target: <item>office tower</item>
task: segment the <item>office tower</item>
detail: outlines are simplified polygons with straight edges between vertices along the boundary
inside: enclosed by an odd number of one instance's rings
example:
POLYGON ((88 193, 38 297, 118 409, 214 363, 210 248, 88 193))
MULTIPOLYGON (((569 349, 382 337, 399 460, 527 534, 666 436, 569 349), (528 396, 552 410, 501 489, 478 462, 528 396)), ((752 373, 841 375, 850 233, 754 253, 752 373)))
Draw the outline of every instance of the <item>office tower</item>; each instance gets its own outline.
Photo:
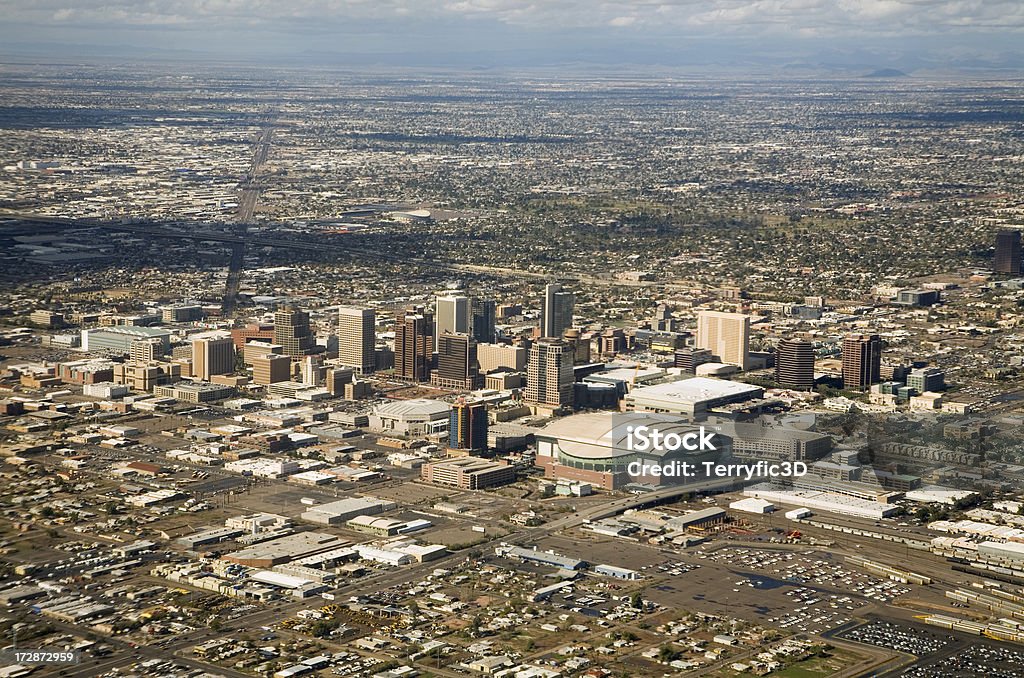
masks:
POLYGON ((263 357, 270 354, 274 354, 283 355, 283 347, 279 345, 271 343, 268 341, 257 341, 251 341, 245 344, 242 350, 243 356, 243 362, 248 365, 251 365, 254 359, 258 357, 263 357))
POLYGON ((129 348, 129 357, 131 362, 151 362, 157 360, 165 354, 166 347, 164 341, 160 338, 142 338, 131 341, 129 348))
POLYGON ((541 339, 530 348, 527 372, 526 401, 557 407, 573 405, 574 372, 573 367, 573 355, 559 339, 541 339))
POLYGON ((300 377, 301 383, 310 386, 319 386, 325 381, 327 369, 323 364, 323 355, 312 355, 303 357, 299 365, 300 369, 300 377))
POLYGON ((675 321, 672 316, 671 308, 667 305, 663 303, 657 306, 655 316, 652 324, 654 330, 669 332, 675 331, 675 321))
POLYGON ((351 368, 360 374, 367 374, 375 371, 375 349, 376 339, 375 330, 376 318, 374 310, 369 308, 343 307, 339 309, 338 324, 338 359, 340 364, 351 368))
POLYGON ((253 378, 253 383, 260 385, 267 385, 280 382, 290 381, 292 363, 290 357, 274 353, 268 353, 263 355, 259 355, 252 358, 253 378))
POLYGON ((542 303, 540 333, 540 337, 560 338, 563 334, 572 324, 574 309, 575 297, 572 292, 563 291, 561 285, 555 283, 546 285, 544 299, 542 303))
POLYGON ((201 320, 203 316, 203 311, 201 305, 183 304, 179 304, 161 308, 162 322, 169 323, 187 322, 201 320))
POLYGON ((906 385, 920 393, 941 391, 945 389, 945 371, 934 367, 926 367, 924 368, 916 369, 909 373, 906 380, 906 385))
POLYGON ((274 337, 273 342, 282 346, 284 355, 293 356, 301 356, 310 353, 314 345, 314 339, 310 328, 309 317, 308 313, 294 308, 286 308, 275 312, 274 337))
POLYGON ((467 334, 444 333, 440 337, 437 349, 438 358, 437 369, 431 378, 432 384, 446 388, 465 389, 471 390, 481 387, 483 382, 480 373, 477 357, 477 343, 467 334))
POLYGON ((778 343, 775 360, 775 379, 779 387, 800 390, 811 390, 814 385, 814 346, 809 342, 797 339, 785 338, 778 343))
POLYGON ((709 362, 713 362, 714 358, 710 350, 706 349, 694 348, 689 347, 674 351, 674 367, 679 368, 687 372, 695 374, 698 366, 709 362))
POLYGON ((251 360, 253 383, 259 385, 268 385, 274 383, 290 381, 292 377, 292 363, 290 357, 275 353, 254 356, 251 360))
POLYGON ((698 314, 698 324, 696 342, 698 348, 708 349, 723 363, 736 365, 745 370, 749 367, 750 317, 742 314, 711 311, 703 311, 698 314))
POLYGON ((434 320, 434 345, 437 346, 441 335, 445 333, 456 333, 467 334, 471 333, 471 306, 469 297, 458 295, 437 295, 436 300, 436 310, 434 320))
POLYGON ((235 347, 230 335, 226 332, 194 337, 192 343, 192 375, 204 381, 209 381, 212 376, 234 373, 235 359, 235 347))
POLYGON ((590 346, 591 342, 589 333, 585 335, 575 328, 569 328, 564 332, 563 339, 568 349, 573 355, 574 364, 585 364, 590 362, 591 354, 590 346))
POLYGON ((478 342, 483 343, 493 343, 496 338, 496 302, 492 300, 478 299, 474 299, 472 303, 472 310, 471 329, 473 338, 478 342))
POLYGON ((488 448, 488 420, 486 406, 484 402, 468 402, 461 399, 454 404, 450 414, 449 429, 449 448, 459 450, 467 450, 471 452, 485 452, 488 448))
POLYGON ((354 377, 354 373, 353 369, 345 367, 334 367, 326 370, 325 381, 325 387, 333 396, 340 397, 345 397, 345 387, 353 381, 354 377))
POLYGON ((597 339, 598 352, 602 358, 610 358, 617 354, 625 351, 628 347, 628 341, 622 328, 610 328, 601 332, 597 339))
POLYGON ((852 335, 845 338, 842 347, 842 372, 844 387, 848 389, 866 389, 871 385, 880 381, 880 375, 882 344, 878 334, 870 335, 852 335))
POLYGON ((410 312, 399 316, 395 332, 395 376, 408 380, 421 382, 429 379, 433 345, 432 333, 433 327, 432 316, 420 313, 410 312))
POLYGON ((477 357, 481 372, 485 374, 490 372, 505 371, 522 372, 526 370, 527 362, 527 349, 519 346, 481 343, 477 345, 477 357))
POLYGON ((1022 261, 1022 249, 1021 232, 1017 230, 1002 230, 997 233, 996 237, 994 263, 993 268, 995 272, 1017 276, 1021 273, 1022 261))

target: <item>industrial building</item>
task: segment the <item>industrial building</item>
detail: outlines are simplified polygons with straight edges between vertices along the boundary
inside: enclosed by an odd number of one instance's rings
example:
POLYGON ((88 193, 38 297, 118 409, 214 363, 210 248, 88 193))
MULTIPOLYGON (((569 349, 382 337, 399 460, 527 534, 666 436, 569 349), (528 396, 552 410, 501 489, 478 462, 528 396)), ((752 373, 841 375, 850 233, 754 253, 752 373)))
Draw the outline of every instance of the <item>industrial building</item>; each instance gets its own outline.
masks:
POLYGON ((315 532, 299 532, 259 543, 223 556, 223 560, 251 567, 267 568, 311 555, 344 547, 350 545, 349 541, 330 534, 315 532))
POLYGON ((888 504, 836 493, 817 490, 787 488, 769 483, 764 483, 752 486, 744 490, 744 495, 763 499, 772 502, 799 506, 817 511, 868 518, 876 520, 894 515, 902 509, 898 505, 888 504))
POLYGON ((583 570, 587 565, 586 561, 568 557, 549 551, 539 551, 536 547, 529 549, 516 546, 510 546, 504 544, 495 548, 495 554, 501 557, 514 558, 524 561, 537 563, 566 570, 583 570))
POLYGON ((300 515, 301 520, 324 525, 339 525, 359 515, 375 515, 396 509, 398 505, 392 502, 371 497, 355 497, 341 500, 311 507, 300 515))

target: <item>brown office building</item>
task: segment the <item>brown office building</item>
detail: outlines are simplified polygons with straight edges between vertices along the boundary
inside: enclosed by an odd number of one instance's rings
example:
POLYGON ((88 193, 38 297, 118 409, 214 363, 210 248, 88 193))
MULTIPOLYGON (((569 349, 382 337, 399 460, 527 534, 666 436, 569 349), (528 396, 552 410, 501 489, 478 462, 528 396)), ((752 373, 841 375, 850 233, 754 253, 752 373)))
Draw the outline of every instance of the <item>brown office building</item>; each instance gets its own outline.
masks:
POLYGON ((313 352, 315 344, 314 338, 310 328, 309 314, 293 307, 276 311, 275 318, 273 342, 282 346, 284 355, 293 356, 302 356, 313 352))
POLYGON ((777 347, 775 362, 775 379, 778 385, 783 388, 801 390, 811 390, 814 386, 814 366, 815 360, 813 344, 803 340, 786 338, 781 340, 777 347))
POLYGON ((399 316, 395 333, 395 377, 411 381, 421 382, 428 381, 430 377, 430 366, 433 350, 433 338, 432 333, 433 317, 427 314, 409 312, 399 316))
POLYGON ((262 340, 270 342, 274 339, 274 325, 270 324, 257 323, 249 324, 242 328, 236 328, 231 330, 231 336, 237 350, 242 350, 247 342, 254 340, 262 340))
POLYGON ((253 376, 253 383, 260 385, 269 385, 274 383, 290 381, 292 374, 292 360, 287 356, 272 353, 252 358, 253 376))
POLYGON ((676 350, 674 354, 674 367, 678 368, 695 375, 697 366, 714 361, 713 355, 710 349, 688 347, 676 350))
POLYGON ((477 343, 467 334, 446 333, 439 336, 438 347, 438 367, 431 377, 431 384, 445 388, 471 390, 482 387, 483 379, 480 373, 477 357, 477 343))
POLYGON ((1002 230, 997 233, 996 238, 993 268, 995 272, 1012 275, 1020 275, 1022 266, 1022 241, 1021 232, 1017 230, 1002 230))
POLYGON ((878 334, 870 335, 851 335, 844 339, 842 351, 842 372, 844 387, 848 389, 866 389, 873 384, 880 381, 882 343, 878 334))
POLYGON ((231 337, 225 333, 194 338, 192 342, 192 375, 204 381, 210 381, 212 376, 217 375, 231 374, 234 370, 235 360, 235 348, 231 337))

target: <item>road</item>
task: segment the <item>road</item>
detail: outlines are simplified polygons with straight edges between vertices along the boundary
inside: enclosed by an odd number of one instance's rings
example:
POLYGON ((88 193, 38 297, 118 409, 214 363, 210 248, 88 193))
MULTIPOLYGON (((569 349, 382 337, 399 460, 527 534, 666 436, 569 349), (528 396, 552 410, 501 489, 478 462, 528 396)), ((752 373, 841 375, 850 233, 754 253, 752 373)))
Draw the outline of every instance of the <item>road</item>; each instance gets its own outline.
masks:
POLYGON ((270 116, 261 130, 254 147, 252 159, 245 178, 241 183, 238 205, 234 221, 239 225, 235 230, 241 241, 231 243, 231 255, 221 310, 222 317, 230 317, 235 311, 246 247, 246 225, 252 222, 257 207, 261 186, 258 181, 260 172, 268 157, 274 130, 274 119, 270 116))

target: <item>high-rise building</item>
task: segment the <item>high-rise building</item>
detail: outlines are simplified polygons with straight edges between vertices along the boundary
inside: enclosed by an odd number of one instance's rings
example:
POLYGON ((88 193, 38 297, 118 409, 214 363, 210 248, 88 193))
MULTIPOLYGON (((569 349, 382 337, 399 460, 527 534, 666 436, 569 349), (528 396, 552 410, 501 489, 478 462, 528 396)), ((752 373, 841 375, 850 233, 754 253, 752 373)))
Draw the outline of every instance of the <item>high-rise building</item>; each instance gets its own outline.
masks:
POLYGON ((303 357, 299 365, 301 383, 310 386, 319 386, 324 383, 326 376, 327 368, 323 364, 323 355, 311 355, 303 357))
POLYGON ((339 309, 338 324, 338 359, 340 364, 351 368, 360 374, 367 374, 375 371, 375 347, 376 341, 375 328, 376 320, 375 311, 370 308, 343 307, 339 309))
POLYGON ((477 357, 477 343, 467 334, 446 333, 440 336, 437 348, 437 369, 431 377, 431 383, 444 388, 463 389, 470 390, 479 388, 484 384, 480 372, 477 357))
POLYGON ((268 385, 291 380, 292 361, 289 356, 273 353, 252 357, 253 377, 253 383, 260 385, 268 385))
POLYGON ((352 383, 354 379, 354 373, 353 369, 346 367, 334 367, 326 370, 325 381, 325 387, 333 396, 340 397, 345 397, 345 386, 352 383))
POLYGON ((433 350, 433 340, 432 336, 433 320, 429 314, 410 312, 399 315, 395 333, 395 375, 401 378, 417 382, 428 381, 430 374, 430 366, 433 350))
POLYGON ((496 339, 496 304, 495 300, 479 299, 473 299, 472 306, 471 331, 474 339, 481 343, 493 343, 496 339))
POLYGON ((563 335, 563 340, 571 353, 573 354, 575 364, 585 364, 590 362, 591 358, 591 338, 589 334, 581 333, 579 329, 575 328, 568 328, 563 335))
POLYGON ((212 376, 217 375, 231 374, 234 370, 235 364, 235 348, 231 337, 228 332, 194 336, 192 343, 192 375, 204 381, 209 381, 212 376))
POLYGON ((573 355, 560 339, 541 339, 530 348, 527 373, 526 401, 557 407, 567 407, 573 404, 574 375, 573 364, 573 355))
POLYGON ((879 335, 875 334, 869 335, 850 335, 844 339, 842 350, 842 372, 844 387, 848 389, 864 389, 880 381, 880 376, 882 345, 879 335))
POLYGON ((129 353, 130 361, 135 362, 151 362, 157 360, 165 354, 166 346, 164 342, 161 338, 142 338, 131 341, 129 348, 129 353))
POLYGON ((314 345, 314 338, 311 331, 308 313, 294 308, 285 308, 275 312, 274 335, 273 342, 282 346, 284 355, 293 356, 301 356, 312 352, 314 345))
POLYGON ((459 450, 467 450, 471 452, 485 452, 488 447, 488 420, 485 402, 468 402, 461 400, 454 404, 450 414, 449 429, 449 448, 459 450))
POLYGON ((814 368, 815 358, 813 345, 807 341, 789 338, 784 338, 778 343, 775 360, 775 379, 780 387, 799 390, 811 390, 814 385, 814 368))
POLYGON ((460 295, 437 295, 436 300, 436 310, 434 320, 434 346, 438 345, 440 336, 445 333, 453 333, 468 334, 472 331, 471 322, 471 305, 469 297, 460 295))
POLYGON ((271 354, 276 354, 283 355, 283 347, 279 345, 266 341, 254 340, 245 344, 242 350, 243 354, 243 362, 248 365, 251 365, 254 359, 258 357, 262 357, 271 354))
POLYGON ((561 338, 564 332, 572 325, 575 301, 575 296, 572 292, 564 291, 561 285, 553 283, 546 285, 544 299, 542 303, 540 333, 541 337, 556 338, 561 338))
POLYGON ((709 349, 721 362, 738 366, 745 370, 749 367, 750 317, 744 314, 710 311, 703 311, 698 314, 698 326, 695 344, 699 348, 709 349))
POLYGON ((996 238, 993 268, 994 272, 1013 275, 1020 275, 1022 268, 1022 243, 1021 230, 1002 230, 997 233, 996 238))

